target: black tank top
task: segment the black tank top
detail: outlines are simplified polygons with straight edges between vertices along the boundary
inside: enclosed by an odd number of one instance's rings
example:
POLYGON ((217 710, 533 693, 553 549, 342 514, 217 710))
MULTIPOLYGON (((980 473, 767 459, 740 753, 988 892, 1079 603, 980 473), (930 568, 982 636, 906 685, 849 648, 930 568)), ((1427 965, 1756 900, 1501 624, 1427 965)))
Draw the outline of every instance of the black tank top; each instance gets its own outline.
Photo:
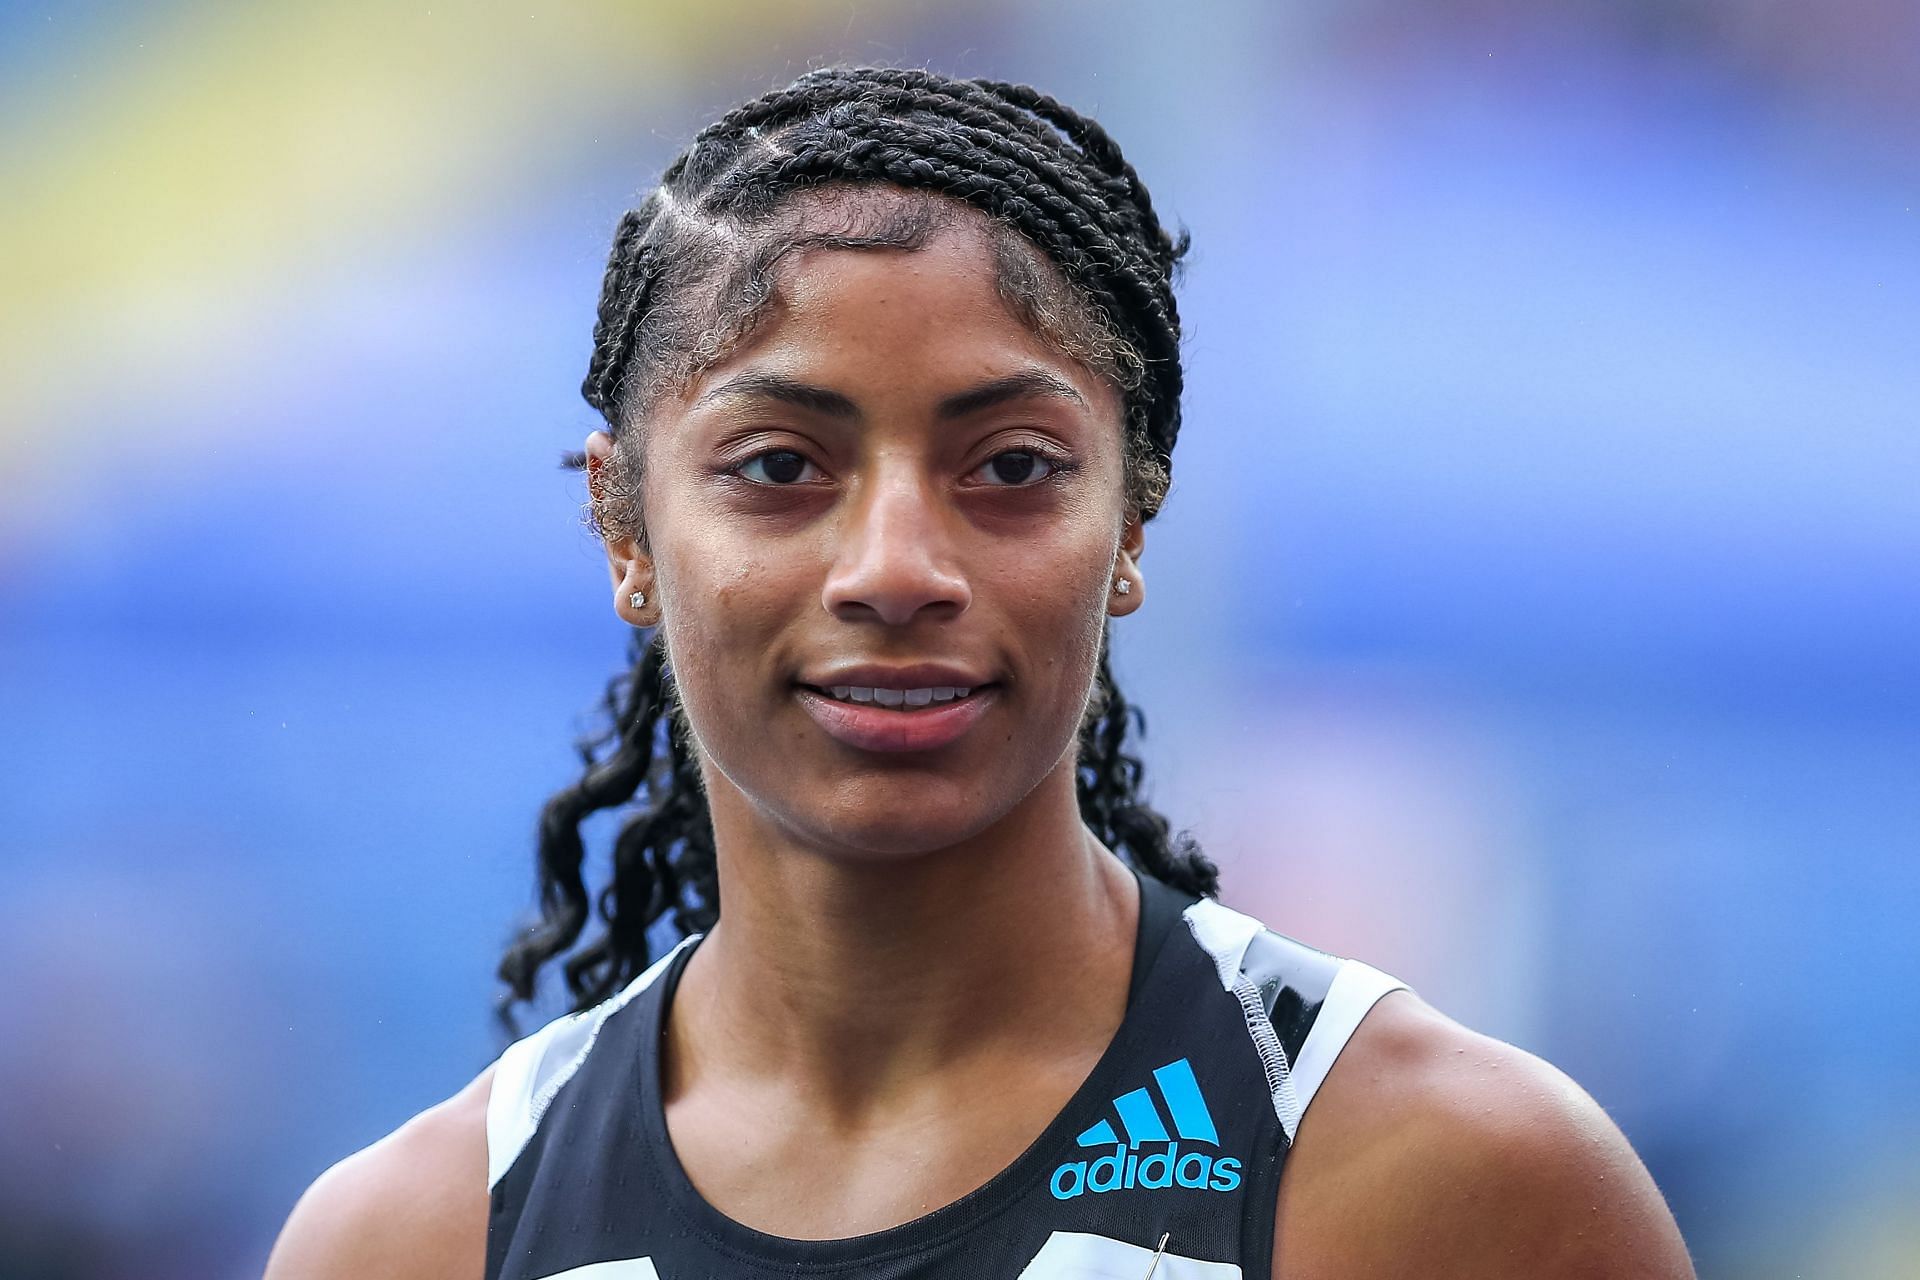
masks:
POLYGON ((561 1018, 508 1048, 497 1065, 488 1111, 490 1207, 485 1280, 770 1280, 774 1277, 856 1277, 877 1280, 1146 1280, 1265 1280, 1270 1276, 1278 1182, 1299 1120, 1335 1057, 1377 998, 1404 984, 1360 962, 1340 959, 1273 933, 1247 916, 1142 877, 1140 919, 1127 1011, 1109 1046, 1074 1096, 1020 1157, 985 1184, 953 1203, 898 1227, 847 1239, 793 1241, 734 1223, 699 1196, 674 1155, 666 1130, 659 1069, 666 1010, 698 936, 687 939, 620 992, 588 1011, 561 1018))

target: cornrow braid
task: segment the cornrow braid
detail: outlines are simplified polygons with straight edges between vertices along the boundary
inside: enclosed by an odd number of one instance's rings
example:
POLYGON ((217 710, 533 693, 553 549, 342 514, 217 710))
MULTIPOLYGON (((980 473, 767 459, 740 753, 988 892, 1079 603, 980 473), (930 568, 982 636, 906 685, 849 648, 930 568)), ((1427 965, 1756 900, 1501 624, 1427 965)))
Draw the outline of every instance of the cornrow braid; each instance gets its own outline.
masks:
MULTIPOLYGON (((602 285, 582 396, 604 419, 616 445, 596 484, 587 520, 597 535, 648 538, 639 499, 643 454, 633 437, 653 404, 722 357, 763 318, 779 260, 800 247, 916 249, 962 217, 985 218, 1002 299, 1040 335, 1111 383, 1122 395, 1127 504, 1135 519, 1151 520, 1165 500, 1180 423, 1181 330, 1173 283, 1191 237, 1167 234, 1136 171, 1101 125, 1030 86, 908 68, 821 67, 701 128, 651 192, 618 221, 602 285), (837 231, 806 227, 803 210, 829 191, 881 191, 887 198, 856 202, 837 231)), ((576 1012, 603 1001, 647 967, 656 924, 686 932, 711 928, 720 909, 713 831, 697 752, 675 692, 663 637, 650 627, 635 631, 627 670, 608 684, 601 707, 607 726, 576 743, 584 774, 545 803, 536 832, 539 918, 510 944, 501 963, 500 1021, 515 1035, 514 1006, 534 999, 540 970, 556 959, 576 1012), (606 885, 590 898, 581 825, 595 812, 625 808, 606 885), (605 927, 582 945, 592 915, 605 927)), ((1104 631, 1093 689, 1077 738, 1076 790, 1082 819, 1099 839, 1141 871, 1194 894, 1217 894, 1218 871, 1197 846, 1142 799, 1144 766, 1125 744, 1146 722, 1115 685, 1104 631)), ((569 452, 563 465, 584 471, 586 454, 569 452)))
POLYGON ((617 229, 604 281, 596 328, 595 348, 582 392, 587 402, 605 417, 616 413, 617 375, 629 362, 639 318, 645 313, 647 288, 651 279, 652 250, 645 242, 645 236, 659 207, 657 193, 643 202, 640 208, 624 215, 617 229))

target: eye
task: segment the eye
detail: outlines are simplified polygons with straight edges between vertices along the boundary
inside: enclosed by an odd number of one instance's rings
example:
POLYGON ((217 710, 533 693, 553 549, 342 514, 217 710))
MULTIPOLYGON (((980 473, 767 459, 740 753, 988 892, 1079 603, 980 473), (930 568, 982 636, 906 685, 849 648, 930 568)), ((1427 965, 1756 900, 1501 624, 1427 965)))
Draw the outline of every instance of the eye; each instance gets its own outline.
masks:
POLYGON ((731 469, 754 483, 774 487, 789 487, 800 481, 805 469, 813 465, 805 456, 791 449, 776 449, 764 452, 747 459, 731 469), (767 479, 760 479, 748 474, 749 468, 762 467, 767 479))
POLYGON ((1020 448, 1003 451, 977 469, 994 477, 988 482, 990 487, 1026 487, 1045 480, 1065 469, 1063 464, 1032 448, 1020 448), (1036 465, 1046 470, 1036 475, 1036 465))

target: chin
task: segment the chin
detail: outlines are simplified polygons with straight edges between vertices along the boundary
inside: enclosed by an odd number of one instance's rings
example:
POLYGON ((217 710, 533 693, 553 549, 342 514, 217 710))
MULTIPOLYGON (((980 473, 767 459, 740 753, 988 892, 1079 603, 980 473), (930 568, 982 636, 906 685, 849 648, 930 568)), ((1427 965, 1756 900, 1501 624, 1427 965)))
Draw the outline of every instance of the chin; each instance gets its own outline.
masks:
POLYGON ((924 783, 918 783, 915 796, 871 794, 879 788, 857 788, 869 794, 829 813, 810 815, 794 824, 807 832, 809 840, 836 857, 864 864, 903 862, 945 850, 970 839, 988 827, 1001 815, 980 810, 956 795, 950 805, 929 800, 924 783))

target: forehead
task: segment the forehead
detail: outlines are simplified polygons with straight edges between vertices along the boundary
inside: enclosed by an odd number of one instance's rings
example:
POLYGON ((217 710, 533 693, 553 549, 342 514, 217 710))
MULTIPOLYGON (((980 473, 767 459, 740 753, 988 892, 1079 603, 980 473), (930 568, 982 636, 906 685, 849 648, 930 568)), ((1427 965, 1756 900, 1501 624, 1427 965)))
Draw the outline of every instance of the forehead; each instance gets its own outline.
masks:
POLYGON ((1122 394, 1085 346, 1066 279, 1051 274, 1043 256, 980 211, 954 199, 892 189, 828 188, 800 198, 773 235, 769 253, 757 268, 744 267, 722 291, 738 293, 751 317, 742 329, 715 332, 716 345, 665 398, 679 403, 654 419, 654 435, 704 419, 710 391, 744 373, 772 373, 834 391, 876 411, 932 420, 943 402, 992 380, 1039 369, 1076 389, 1083 411, 1118 427, 1124 414, 1122 394))
POLYGON ((953 365, 974 365, 985 359, 1038 358, 1063 365, 1068 362, 1023 323, 1000 293, 993 245, 981 230, 962 224, 942 229, 919 249, 810 247, 791 252, 776 270, 768 313, 749 346, 764 355, 773 350, 806 351, 814 357, 930 374, 953 365))

